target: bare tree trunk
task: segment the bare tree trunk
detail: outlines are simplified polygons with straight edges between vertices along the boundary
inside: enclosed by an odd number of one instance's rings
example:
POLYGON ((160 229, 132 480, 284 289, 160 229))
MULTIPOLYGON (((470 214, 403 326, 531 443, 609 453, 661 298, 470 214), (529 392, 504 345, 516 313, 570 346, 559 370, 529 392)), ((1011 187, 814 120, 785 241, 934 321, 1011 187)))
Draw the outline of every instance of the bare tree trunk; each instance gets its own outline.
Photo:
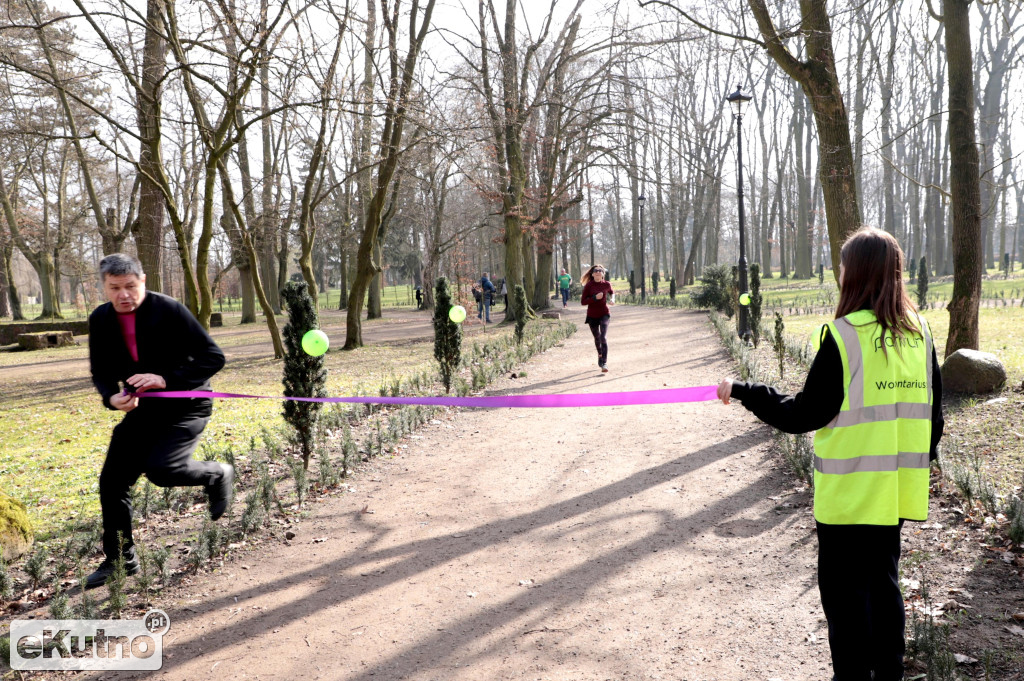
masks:
POLYGON ((838 80, 832 41, 832 32, 827 0, 805 0, 801 2, 801 32, 805 40, 807 59, 799 62, 787 49, 770 16, 764 0, 748 0, 764 41, 765 49, 787 74, 801 85, 813 111, 818 135, 819 173, 823 193, 831 245, 834 276, 838 278, 840 245, 861 225, 848 117, 838 80))
POLYGON ((552 271, 554 261, 553 250, 553 244, 546 244, 541 241, 542 237, 538 236, 537 251, 537 271, 534 283, 534 291, 531 304, 535 311, 552 307, 550 295, 552 271))
POLYGON ((347 254, 344 249, 339 249, 339 300, 338 311, 345 310, 347 307, 348 283, 348 275, 347 254))
POLYGON ((865 111, 868 107, 866 99, 871 93, 870 84, 873 80, 872 63, 866 63, 866 53, 869 41, 867 35, 871 33, 872 28, 866 15, 864 5, 860 4, 855 10, 856 22, 856 30, 851 30, 849 34, 851 40, 856 41, 850 48, 855 65, 852 73, 848 70, 848 78, 851 74, 856 79, 853 88, 853 137, 854 181, 859 196, 863 189, 863 135, 865 111))
POLYGON ((435 176, 430 191, 435 197, 433 217, 426 240, 426 257, 422 275, 423 283, 423 302, 422 309, 433 310, 435 303, 433 290, 438 272, 438 267, 441 255, 441 230, 443 225, 448 192, 448 179, 450 175, 450 165, 440 174, 440 182, 435 176))
MULTIPOLYGON (((259 301, 269 328, 276 359, 284 358, 284 348, 274 312, 259 279, 259 268, 251 268, 251 274, 255 292, 259 301)), ((250 262, 257 262, 257 254, 248 232, 243 232, 244 244, 249 255, 250 262)))
POLYGON ((946 357, 961 348, 978 349, 979 336, 978 317, 983 269, 983 245, 981 239, 979 159, 975 138, 973 68, 970 27, 970 0, 944 0, 943 5, 943 21, 948 62, 950 163, 950 183, 953 224, 952 242, 954 273, 952 298, 947 308, 950 316, 949 333, 945 349, 946 357))
MULTIPOLYGON (((909 207, 909 214, 907 218, 908 230, 913 230, 911 240, 911 263, 919 263, 923 253, 925 225, 921 219, 921 193, 917 184, 913 183, 907 183, 905 193, 904 204, 909 207)), ((915 149, 910 155, 907 163, 908 167, 918 170, 918 176, 924 176, 920 174, 920 153, 915 149)))
MULTIPOLYGON (((761 279, 772 279, 771 258, 772 227, 774 222, 774 213, 771 207, 769 198, 770 186, 769 172, 771 156, 777 145, 778 130, 775 126, 771 126, 771 142, 767 138, 765 132, 769 126, 759 126, 762 153, 760 190, 759 195, 759 211, 755 218, 760 224, 760 243, 759 256, 761 279)), ((752 193, 754 186, 752 182, 752 193)))
POLYGON ((6 239, 2 230, 0 230, 0 317, 6 317, 12 314, 10 303, 10 285, 9 268, 6 239))
POLYGON ((930 76, 930 81, 934 84, 931 91, 929 134, 929 151, 926 159, 930 170, 928 182, 933 186, 926 190, 926 224, 928 228, 926 235, 928 256, 927 264, 935 274, 944 274, 946 257, 946 240, 945 217, 941 193, 937 188, 943 186, 943 168, 945 163, 941 161, 946 140, 942 130, 943 93, 946 79, 942 78, 943 65, 941 52, 937 49, 934 70, 930 76))
POLYGON ((706 222, 705 216, 706 212, 705 197, 707 193, 707 179, 700 177, 693 201, 693 230, 690 249, 684 270, 684 285, 694 285, 699 268, 698 254, 703 243, 703 238, 706 222))
MULTIPOLYGON (((298 223, 298 231, 301 248, 299 264, 315 307, 319 308, 319 289, 315 280, 312 264, 312 253, 317 231, 313 212, 319 200, 319 192, 322 181, 323 164, 330 126, 330 108, 331 96, 334 90, 334 80, 336 69, 342 46, 342 36, 346 33, 347 16, 340 22, 334 53, 320 89, 322 96, 320 106, 320 123, 307 168, 307 175, 304 184, 298 223)), ((289 224, 294 208, 294 195, 289 210, 289 224)), ((286 236, 282 241, 282 247, 286 248, 288 241, 286 236)), ((282 226, 282 232, 287 234, 287 227, 282 226)))
MULTIPOLYGON (((40 282, 42 305, 42 311, 38 319, 55 318, 62 318, 59 305, 59 300, 54 300, 54 294, 57 288, 53 278, 54 270, 53 251, 49 249, 45 243, 38 249, 32 249, 18 228, 18 222, 4 178, 0 172, 0 202, 13 242, 29 262, 37 274, 40 282)), ((13 276, 8 281, 13 284, 13 276)), ((19 314, 21 307, 17 305, 19 314)), ((43 221, 44 225, 46 221, 45 215, 43 221)))
POLYGON ((1001 137, 1003 168, 1000 185, 1000 207, 1001 213, 999 245, 999 258, 1001 263, 1007 252, 1006 248, 1008 223, 1007 219, 1008 213, 1009 188, 1011 177, 1012 162, 1013 156, 1010 126, 1004 126, 1001 137))
POLYGON ((221 217, 221 227, 227 236, 231 251, 231 259, 239 274, 239 284, 241 300, 241 324, 255 323, 256 319, 255 306, 255 295, 252 278, 252 270, 248 252, 245 246, 242 234, 235 221, 235 217, 226 201, 226 195, 222 195, 225 203, 221 217))
POLYGON ((796 253, 794 278, 805 279, 811 277, 811 264, 808 255, 809 251, 810 209, 811 198, 810 193, 810 180, 805 163, 805 140, 809 141, 810 133, 806 125, 807 102, 796 96, 794 110, 795 148, 795 172, 798 188, 796 238, 795 243, 796 253))
POLYGON ((2 259, 2 267, 7 283, 7 294, 10 305, 10 312, 13 321, 21 321, 25 319, 21 307, 20 298, 14 277, 12 268, 13 252, 13 241, 9 240, 6 243, 0 244, 0 259, 2 259))
POLYGON ((138 218, 132 229, 139 259, 147 276, 146 287, 155 291, 163 291, 161 276, 163 256, 165 201, 163 191, 154 178, 163 173, 160 151, 160 114, 162 95, 162 84, 166 70, 167 46, 165 39, 166 29, 161 10, 162 0, 148 0, 143 57, 141 88, 136 94, 137 119, 141 140, 138 168, 139 177, 139 199, 138 218))
POLYGON ((881 101, 880 112, 882 153, 883 157, 882 217, 881 222, 883 229, 899 239, 904 237, 897 228, 895 174, 893 170, 895 159, 892 130, 894 69, 897 44, 897 13, 893 12, 887 15, 889 44, 884 60, 879 45, 879 39, 871 29, 866 31, 867 42, 870 47, 873 66, 879 76, 880 97, 881 101), (885 156, 891 160, 886 161, 885 156))
POLYGON ((256 322, 256 299, 253 281, 252 270, 251 264, 249 264, 248 253, 244 252, 245 264, 245 268, 238 267, 238 263, 236 259, 236 267, 239 272, 239 285, 241 297, 241 324, 248 324, 256 322))
POLYGON ((417 18, 415 11, 410 19, 409 49, 402 63, 398 63, 397 42, 398 6, 394 7, 396 14, 390 21, 384 16, 388 36, 391 65, 391 75, 385 115, 379 145, 381 159, 378 166, 373 195, 363 211, 365 221, 357 255, 356 273, 349 296, 345 349, 352 350, 362 346, 361 319, 363 300, 370 282, 379 269, 373 258, 373 250, 377 243, 392 181, 398 165, 407 110, 416 63, 429 26, 435 0, 428 0, 422 15, 422 22, 416 28, 417 18))
POLYGON ((383 283, 383 258, 380 243, 374 243, 373 252, 373 261, 375 264, 375 273, 371 280, 367 294, 367 319, 378 319, 382 318, 383 283))
POLYGON ((525 232, 522 240, 523 274, 521 282, 527 295, 527 302, 533 298, 535 290, 536 265, 535 250, 535 239, 529 232, 525 232))
POLYGON ((57 269, 57 263, 49 251, 40 252, 40 257, 33 257, 29 259, 39 279, 41 290, 41 296, 43 303, 43 307, 38 319, 62 319, 59 295, 59 277, 57 269))
POLYGON ((1014 230, 1010 261, 1010 271, 1014 271, 1014 259, 1016 258, 1018 262, 1024 263, 1024 239, 1021 239, 1021 234, 1024 229, 1024 183, 1020 182, 1017 177, 1015 170, 1013 176, 1016 189, 1016 198, 1017 208, 1016 212, 1017 220, 1014 230))
MULTIPOLYGON (((1024 5, 1009 3, 976 3, 981 19, 979 53, 980 67, 975 75, 980 97, 978 117, 978 129, 981 154, 981 217, 982 238, 985 245, 985 261, 988 268, 995 267, 994 238, 996 214, 1005 183, 999 181, 1005 174, 1007 166, 1000 173, 995 166, 996 148, 999 143, 1000 129, 1008 130, 1011 126, 1004 100, 1009 89, 1007 79, 1011 66, 1024 42, 1024 38, 1016 38, 1011 30, 1024 9, 1024 5), (988 80, 983 90, 979 78, 982 70, 988 70, 988 80)), ((997 259, 1002 260, 1002 247, 997 259)))
POLYGON ((109 206, 105 212, 104 227, 99 230, 101 237, 102 250, 104 255, 122 252, 123 244, 131 230, 134 221, 135 197, 141 184, 141 175, 137 175, 133 187, 131 197, 129 201, 129 212, 122 229, 117 229, 117 217, 115 208, 109 206))

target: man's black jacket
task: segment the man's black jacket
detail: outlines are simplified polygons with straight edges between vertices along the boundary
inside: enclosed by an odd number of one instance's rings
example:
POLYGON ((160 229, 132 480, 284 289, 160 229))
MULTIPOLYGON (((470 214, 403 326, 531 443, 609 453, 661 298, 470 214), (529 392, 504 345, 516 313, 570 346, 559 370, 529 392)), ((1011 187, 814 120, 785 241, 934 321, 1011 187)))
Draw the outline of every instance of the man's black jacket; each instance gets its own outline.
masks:
MULTIPOLYGON (((184 305, 166 295, 147 291, 142 303, 136 310, 136 339, 139 361, 134 362, 124 340, 117 313, 109 302, 98 307, 89 317, 89 345, 92 380, 108 409, 113 409, 109 398, 122 391, 121 383, 134 374, 149 373, 161 376, 167 384, 166 390, 210 390, 209 379, 224 366, 225 359, 222 351, 184 305)), ((211 407, 212 401, 205 399, 190 400, 153 398, 140 400, 139 407, 133 413, 163 413, 211 407)))

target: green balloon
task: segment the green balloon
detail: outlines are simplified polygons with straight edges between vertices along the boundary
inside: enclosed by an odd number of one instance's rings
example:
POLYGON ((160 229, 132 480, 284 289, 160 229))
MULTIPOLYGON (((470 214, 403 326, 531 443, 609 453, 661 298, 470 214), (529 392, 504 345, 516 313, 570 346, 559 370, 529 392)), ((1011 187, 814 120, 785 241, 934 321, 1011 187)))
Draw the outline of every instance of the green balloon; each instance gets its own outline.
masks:
POLYGON ((466 309, 460 305, 450 307, 449 318, 453 323, 460 324, 466 319, 467 315, 466 309))
POLYGON ((329 347, 329 338, 324 332, 318 329, 313 329, 304 334, 301 341, 302 348, 309 356, 318 357, 324 355, 327 351, 329 347))
POLYGON ((739 296, 739 301, 742 306, 746 306, 750 304, 751 300, 749 293, 744 293, 739 296))

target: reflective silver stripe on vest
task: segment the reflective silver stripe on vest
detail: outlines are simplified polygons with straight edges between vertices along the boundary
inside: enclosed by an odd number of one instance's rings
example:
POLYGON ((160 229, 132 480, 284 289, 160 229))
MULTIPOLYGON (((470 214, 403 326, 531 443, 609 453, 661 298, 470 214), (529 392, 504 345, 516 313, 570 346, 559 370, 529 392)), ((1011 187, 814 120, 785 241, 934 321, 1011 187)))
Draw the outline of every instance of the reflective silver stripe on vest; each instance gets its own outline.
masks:
MULTIPOLYGON (((864 408, 864 391, 863 358, 859 337, 853 325, 844 317, 834 321, 834 325, 841 337, 845 347, 851 379, 848 393, 850 410, 855 411, 864 408)), ((832 422, 831 426, 840 425, 832 422)))
POLYGON ((932 407, 924 403, 897 403, 895 404, 881 405, 841 411, 829 426, 834 427, 839 427, 870 423, 890 421, 900 418, 907 419, 931 419, 932 407))
POLYGON ((860 472, 895 472, 899 469, 926 469, 930 467, 929 457, 928 453, 915 453, 901 452, 897 455, 862 456, 845 459, 824 459, 815 455, 815 470, 824 474, 842 475, 860 472))

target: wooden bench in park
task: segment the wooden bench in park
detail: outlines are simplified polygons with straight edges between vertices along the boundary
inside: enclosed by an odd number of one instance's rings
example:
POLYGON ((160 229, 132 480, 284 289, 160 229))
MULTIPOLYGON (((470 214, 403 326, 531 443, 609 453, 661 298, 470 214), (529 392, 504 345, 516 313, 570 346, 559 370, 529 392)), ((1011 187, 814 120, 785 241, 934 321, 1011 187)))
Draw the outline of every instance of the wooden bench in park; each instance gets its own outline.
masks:
POLYGON ((76 345, 76 343, 70 330, 56 330, 39 332, 19 334, 17 340, 20 346, 26 350, 35 350, 76 345))

